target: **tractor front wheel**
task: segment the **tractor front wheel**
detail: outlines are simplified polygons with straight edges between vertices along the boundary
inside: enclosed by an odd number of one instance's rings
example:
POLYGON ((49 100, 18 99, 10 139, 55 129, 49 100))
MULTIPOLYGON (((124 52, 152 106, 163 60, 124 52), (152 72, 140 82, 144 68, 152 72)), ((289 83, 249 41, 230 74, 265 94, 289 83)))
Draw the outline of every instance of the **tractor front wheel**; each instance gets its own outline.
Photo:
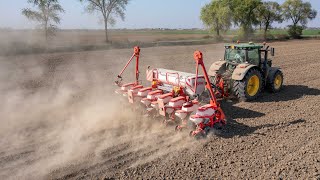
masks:
POLYGON ((238 81, 238 80, 234 82, 233 86, 233 90, 236 97, 241 101, 250 101, 255 99, 260 95, 263 85, 262 80, 262 76, 259 70, 255 69, 250 69, 242 80, 238 81))

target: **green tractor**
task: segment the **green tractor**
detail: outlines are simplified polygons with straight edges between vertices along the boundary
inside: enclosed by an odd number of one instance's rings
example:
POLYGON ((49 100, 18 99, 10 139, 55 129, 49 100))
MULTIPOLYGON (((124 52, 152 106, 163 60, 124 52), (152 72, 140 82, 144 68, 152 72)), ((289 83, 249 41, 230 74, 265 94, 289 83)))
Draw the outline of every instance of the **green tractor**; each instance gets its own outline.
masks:
POLYGON ((227 97, 233 95, 241 101, 250 101, 256 99, 264 89, 268 89, 271 92, 275 93, 281 91, 283 84, 283 74, 279 67, 272 67, 272 60, 268 58, 269 51, 272 57, 275 53, 275 49, 265 45, 250 43, 230 44, 225 45, 225 52, 224 59, 213 63, 210 68, 208 73, 212 79, 212 86, 216 88, 216 93, 223 97, 227 97))

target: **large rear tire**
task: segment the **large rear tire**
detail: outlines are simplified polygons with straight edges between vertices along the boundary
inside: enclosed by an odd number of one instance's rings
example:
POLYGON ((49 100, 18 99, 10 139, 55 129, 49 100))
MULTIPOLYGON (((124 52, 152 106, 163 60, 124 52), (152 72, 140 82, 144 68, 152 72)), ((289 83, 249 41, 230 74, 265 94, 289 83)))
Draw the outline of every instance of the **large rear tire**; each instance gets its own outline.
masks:
POLYGON ((233 91, 236 97, 241 101, 251 101, 255 99, 260 95, 261 91, 263 88, 263 81, 262 76, 260 71, 256 69, 250 69, 242 80, 238 81, 234 81, 233 87, 233 91))
POLYGON ((279 70, 277 70, 274 74, 269 77, 268 76, 267 83, 267 87, 270 92, 275 93, 279 92, 282 89, 283 85, 283 79, 284 81, 283 73, 279 70))

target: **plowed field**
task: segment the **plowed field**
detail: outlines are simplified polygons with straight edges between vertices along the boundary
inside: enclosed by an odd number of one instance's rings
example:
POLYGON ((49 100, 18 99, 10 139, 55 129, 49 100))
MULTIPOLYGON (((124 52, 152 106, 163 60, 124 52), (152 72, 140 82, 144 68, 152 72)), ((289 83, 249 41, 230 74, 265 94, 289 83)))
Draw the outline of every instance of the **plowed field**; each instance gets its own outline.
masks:
MULTIPOLYGON (((273 60, 273 64, 282 68, 285 79, 284 88, 280 93, 272 94, 266 92, 255 102, 236 102, 222 101, 222 107, 228 117, 227 124, 218 135, 210 136, 205 139, 197 140, 188 137, 188 132, 174 133, 174 127, 163 127, 160 122, 147 120, 135 115, 119 103, 121 97, 114 94, 114 79, 132 53, 132 49, 46 54, 0 57, 0 118, 0 179, 156 179, 286 179, 320 179, 320 40, 301 40, 296 41, 277 42, 270 45, 276 48, 276 55, 273 60)), ((144 70, 148 65, 189 72, 195 72, 193 57, 194 50, 201 50, 204 54, 204 60, 207 66, 223 57, 223 43, 213 45, 162 47, 145 48, 141 50, 141 78, 144 79, 144 70)), ((124 76, 128 82, 132 76, 131 67, 124 76)))

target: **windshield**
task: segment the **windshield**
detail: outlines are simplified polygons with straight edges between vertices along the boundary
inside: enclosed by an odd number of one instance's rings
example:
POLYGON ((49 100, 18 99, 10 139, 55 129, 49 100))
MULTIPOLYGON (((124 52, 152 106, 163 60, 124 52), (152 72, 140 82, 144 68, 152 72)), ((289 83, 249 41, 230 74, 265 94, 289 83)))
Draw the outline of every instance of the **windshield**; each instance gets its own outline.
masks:
POLYGON ((244 63, 246 61, 245 58, 245 50, 231 49, 226 49, 225 53, 225 57, 226 61, 231 62, 240 63, 244 63))

